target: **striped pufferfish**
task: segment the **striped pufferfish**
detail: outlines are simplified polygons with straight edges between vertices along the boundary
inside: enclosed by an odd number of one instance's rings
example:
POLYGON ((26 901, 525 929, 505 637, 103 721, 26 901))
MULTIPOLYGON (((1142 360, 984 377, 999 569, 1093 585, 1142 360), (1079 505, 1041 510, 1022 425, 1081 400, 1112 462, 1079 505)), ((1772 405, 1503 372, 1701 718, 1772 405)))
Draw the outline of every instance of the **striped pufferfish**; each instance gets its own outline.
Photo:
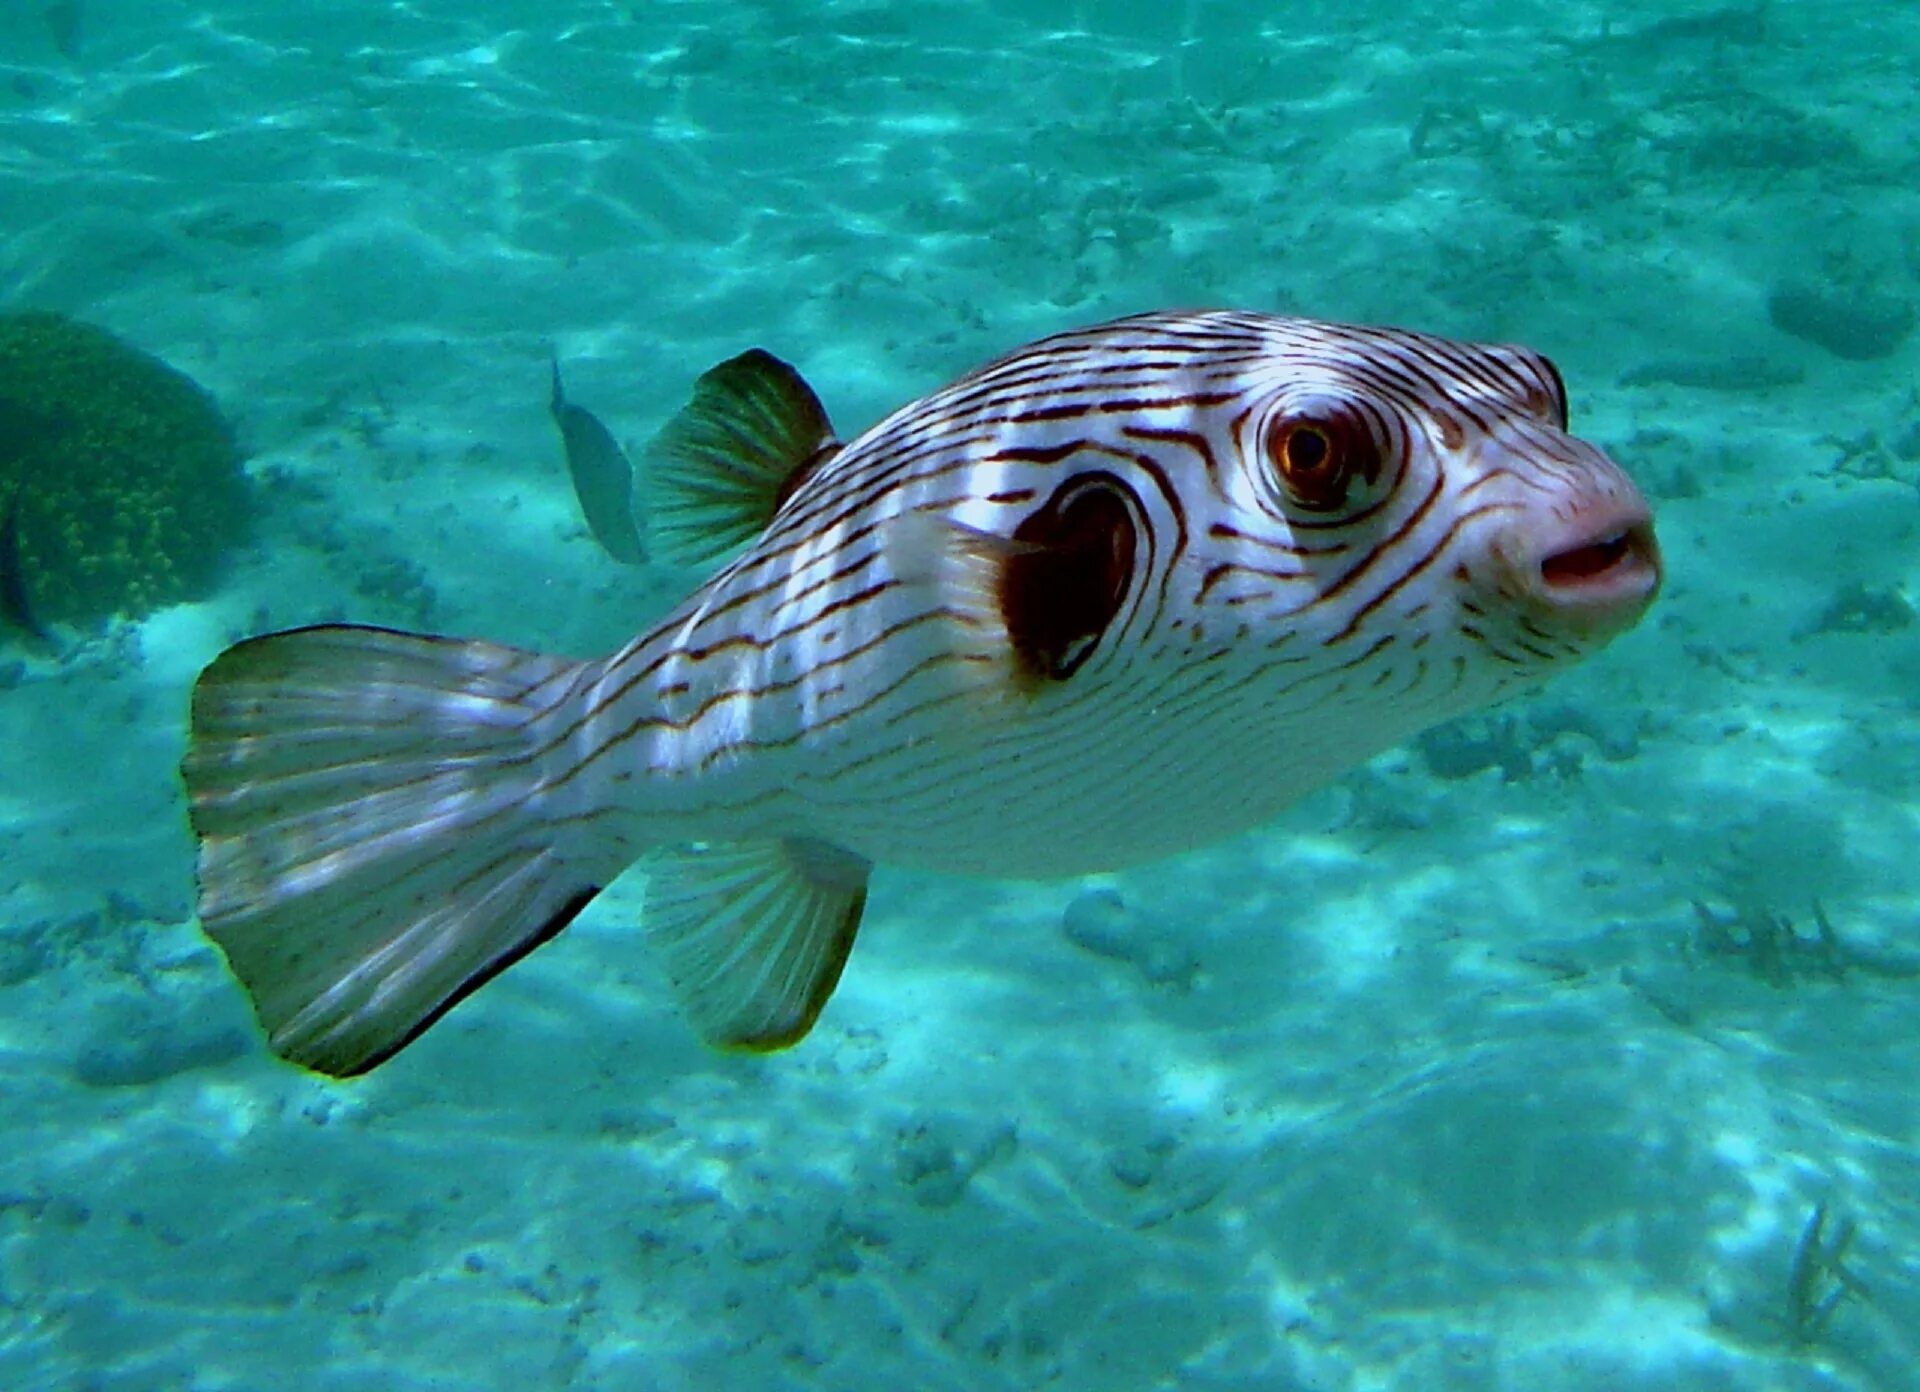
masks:
POLYGON ((183 770, 199 845, 200 919, 250 993, 276 1053, 321 1073, 352 1075, 389 1058, 471 991, 557 932, 639 855, 650 856, 641 922, 693 1027, 719 1047, 777 1050, 805 1036, 841 977, 877 862, 994 877, 1054 877, 1108 870, 1202 846, 1266 821, 1306 791, 1414 732, 1537 683, 1633 625, 1654 599, 1661 568, 1647 503, 1601 450, 1570 434, 1563 379, 1540 353, 1383 328, 1211 310, 1145 314, 1047 338, 982 367, 842 444, 813 392, 787 364, 757 349, 710 369, 649 452, 656 541, 683 557, 738 553, 667 616, 610 657, 582 663, 485 643, 335 624, 260 637, 228 649, 198 679, 183 770))

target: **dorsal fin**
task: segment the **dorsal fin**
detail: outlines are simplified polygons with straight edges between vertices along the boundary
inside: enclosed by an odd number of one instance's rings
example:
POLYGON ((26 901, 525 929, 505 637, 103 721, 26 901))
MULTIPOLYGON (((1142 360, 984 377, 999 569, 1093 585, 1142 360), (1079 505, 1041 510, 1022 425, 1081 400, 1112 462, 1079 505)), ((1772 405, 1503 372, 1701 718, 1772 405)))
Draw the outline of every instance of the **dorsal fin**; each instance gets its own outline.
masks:
POLYGON ((711 560, 759 535, 794 489, 840 447, 823 406, 795 368, 757 347, 717 365, 697 379, 691 400, 663 428, 649 446, 646 470, 656 501, 653 519, 657 538, 675 561, 690 564, 711 560))

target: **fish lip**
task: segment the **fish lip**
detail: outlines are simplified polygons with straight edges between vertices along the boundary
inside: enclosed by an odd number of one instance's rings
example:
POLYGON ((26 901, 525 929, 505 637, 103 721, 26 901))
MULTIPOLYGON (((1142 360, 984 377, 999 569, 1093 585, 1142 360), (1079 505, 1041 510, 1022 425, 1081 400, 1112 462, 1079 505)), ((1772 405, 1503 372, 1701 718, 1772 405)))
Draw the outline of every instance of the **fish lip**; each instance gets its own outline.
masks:
POLYGON ((1608 507, 1585 513, 1540 551, 1530 571, 1530 589, 1553 610, 1603 626, 1624 626, 1636 620, 1656 596, 1664 577, 1661 555, 1649 511, 1641 505, 1608 507))

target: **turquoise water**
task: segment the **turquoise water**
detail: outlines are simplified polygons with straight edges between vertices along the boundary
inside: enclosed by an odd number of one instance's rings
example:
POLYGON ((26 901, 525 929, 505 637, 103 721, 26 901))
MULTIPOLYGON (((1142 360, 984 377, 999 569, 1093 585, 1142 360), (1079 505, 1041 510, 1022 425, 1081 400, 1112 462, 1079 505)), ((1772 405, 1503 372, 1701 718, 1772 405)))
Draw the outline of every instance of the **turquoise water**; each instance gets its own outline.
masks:
POLYGON ((0 1379, 4 1389, 1273 1389, 1277 1392, 1920 1389, 1920 636, 1908 597, 1920 582, 1920 341, 1907 333, 1920 277, 1919 17, 1891 2, 1780 5, 804 3, 83 3, 0 11, 0 310, 53 309, 106 327, 196 378, 235 422, 266 513, 209 598, 39 644, 0 630, 0 1379), (1039 334, 1147 307, 1222 303, 1532 343, 1564 370, 1577 426, 1631 469, 1656 506, 1669 583, 1644 625, 1539 694, 1382 756, 1243 840, 1125 874, 1057 884, 966 883, 882 870, 847 978, 806 1043, 763 1060, 704 1052, 669 1006, 626 883, 377 1074, 334 1084, 274 1061, 193 914, 191 845, 176 777, 193 674, 245 634, 340 617, 590 655, 620 644, 692 583, 684 573, 615 565, 583 523, 547 409, 549 356, 619 440, 645 441, 707 365, 757 343, 799 364, 848 430, 1039 334))

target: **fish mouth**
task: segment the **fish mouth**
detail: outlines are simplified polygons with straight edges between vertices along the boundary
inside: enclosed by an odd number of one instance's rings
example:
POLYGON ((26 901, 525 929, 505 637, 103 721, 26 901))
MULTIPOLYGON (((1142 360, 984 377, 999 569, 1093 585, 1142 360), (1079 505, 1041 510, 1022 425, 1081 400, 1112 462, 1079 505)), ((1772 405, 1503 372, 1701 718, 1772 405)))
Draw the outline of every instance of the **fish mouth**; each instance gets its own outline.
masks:
POLYGON ((1616 631, 1636 621, 1657 594, 1662 578, 1661 558, 1650 515, 1642 507, 1584 520, 1561 544, 1543 553, 1535 569, 1533 589, 1552 609, 1590 629, 1616 631))

